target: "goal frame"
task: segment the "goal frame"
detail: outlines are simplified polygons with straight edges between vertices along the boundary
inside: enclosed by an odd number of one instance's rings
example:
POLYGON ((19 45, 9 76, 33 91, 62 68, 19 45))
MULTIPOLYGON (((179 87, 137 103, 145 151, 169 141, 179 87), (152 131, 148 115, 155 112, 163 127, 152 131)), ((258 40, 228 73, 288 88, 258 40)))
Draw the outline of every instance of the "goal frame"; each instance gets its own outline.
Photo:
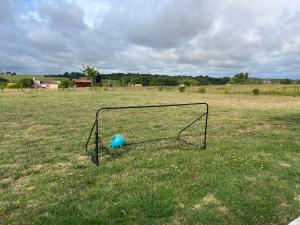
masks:
MULTIPOLYGON (((117 110, 151 108, 176 107, 174 106, 179 107, 197 105, 204 105, 205 107, 205 112, 201 114, 194 120, 188 124, 183 128, 179 131, 176 137, 166 137, 158 139, 154 139, 157 140, 170 139, 174 138, 180 141, 180 137, 181 133, 187 129, 195 123, 200 120, 205 116, 204 134, 203 145, 202 149, 206 149, 207 145, 207 140, 208 118, 208 109, 209 107, 207 103, 201 103, 203 102, 199 103, 191 103, 175 104, 153 105, 131 106, 109 107, 105 107, 99 108, 96 112, 96 117, 92 127, 85 145, 85 149, 87 154, 90 158, 93 164, 97 166, 99 165, 99 154, 103 150, 104 150, 99 144, 100 139, 99 132, 100 125, 99 122, 100 116, 100 112, 106 110, 117 110), (90 142, 93 133, 93 131, 95 136, 94 151, 93 149, 94 154, 90 154, 91 151, 89 151, 88 146, 90 142)), ((147 140, 142 142, 149 142, 154 141, 153 138, 152 140, 147 140)), ((133 144, 137 144, 135 143, 130 143, 133 144)))

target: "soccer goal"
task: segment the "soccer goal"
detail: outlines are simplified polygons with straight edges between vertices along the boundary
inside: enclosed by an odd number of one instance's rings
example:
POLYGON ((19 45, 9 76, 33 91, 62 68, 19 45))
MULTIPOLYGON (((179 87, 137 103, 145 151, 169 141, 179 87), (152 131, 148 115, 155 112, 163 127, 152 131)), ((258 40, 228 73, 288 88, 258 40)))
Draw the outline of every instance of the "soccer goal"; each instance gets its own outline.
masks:
POLYGON ((208 103, 189 103, 187 104, 176 104, 154 105, 134 106, 112 107, 104 107, 97 110, 96 117, 86 143, 85 148, 88 156, 95 165, 99 166, 99 155, 110 154, 113 150, 109 149, 109 142, 112 136, 116 134, 122 134, 126 139, 126 145, 117 150, 130 148, 145 149, 155 149, 171 147, 171 148, 187 146, 191 145, 200 148, 206 148, 207 142, 208 112, 208 103))

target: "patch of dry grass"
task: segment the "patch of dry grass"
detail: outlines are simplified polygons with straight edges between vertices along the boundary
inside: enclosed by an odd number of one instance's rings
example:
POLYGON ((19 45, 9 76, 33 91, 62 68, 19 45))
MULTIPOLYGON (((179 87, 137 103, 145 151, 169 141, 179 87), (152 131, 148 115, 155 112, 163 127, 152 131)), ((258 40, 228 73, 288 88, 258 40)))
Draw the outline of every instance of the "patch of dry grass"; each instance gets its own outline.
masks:
POLYGON ((228 211, 228 209, 224 206, 220 200, 215 197, 215 195, 211 194, 207 194, 209 195, 204 196, 198 203, 193 206, 193 209, 196 210, 200 210, 204 208, 205 206, 212 205, 216 207, 219 212, 223 213, 227 213, 228 211))

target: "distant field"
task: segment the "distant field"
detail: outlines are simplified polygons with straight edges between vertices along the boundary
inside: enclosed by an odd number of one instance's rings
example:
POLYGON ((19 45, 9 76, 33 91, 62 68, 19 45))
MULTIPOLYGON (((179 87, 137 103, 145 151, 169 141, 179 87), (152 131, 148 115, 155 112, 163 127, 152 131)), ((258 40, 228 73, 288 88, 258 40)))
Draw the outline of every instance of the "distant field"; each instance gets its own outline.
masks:
MULTIPOLYGON (((186 88, 187 93, 199 93, 199 89, 205 89, 205 93, 218 94, 249 94, 253 95, 253 91, 254 89, 258 89, 259 91, 259 95, 277 95, 292 96, 297 97, 295 96, 300 96, 300 85, 296 85, 270 84, 243 85, 235 84, 229 84, 225 85, 215 85, 195 86, 191 86, 186 88)), ((169 91, 178 89, 176 88, 178 87, 162 87, 162 90, 169 90, 169 91)), ((154 89, 158 87, 152 87, 154 89)))
MULTIPOLYGON (((205 93, 214 94, 249 94, 253 95, 253 90, 257 89, 259 95, 276 95, 291 96, 295 97, 300 96, 300 84, 250 84, 246 85, 232 84, 228 84, 224 85, 214 85, 194 86, 186 87, 186 92, 191 93, 199 93, 199 88, 204 89, 205 93)), ((35 77, 36 79, 47 80, 61 80, 66 78, 49 77, 45 77, 42 75, 19 75, 17 76, 3 75, 0 77, 6 78, 10 83, 14 83, 18 82, 21 78, 31 78, 35 77)), ((154 87, 139 87, 139 89, 146 89, 166 91, 177 91, 177 86, 162 87, 152 86, 154 87)), ((112 81, 115 89, 120 88, 123 90, 128 87, 118 87, 120 84, 116 81, 112 81)), ((103 80, 104 86, 109 84, 108 80, 103 80)), ((127 90, 131 90, 135 88, 130 88, 127 90)), ((6 90, 10 92, 15 92, 10 90, 6 90)), ((109 88, 109 87, 103 89, 109 88)))
MULTIPOLYGON (((253 89, 258 89, 260 95, 277 95, 292 96, 297 97, 295 96, 300 96, 300 85, 291 85, 293 84, 288 85, 280 84, 268 84, 238 85, 232 85, 228 84, 226 85, 222 85, 202 86, 202 87, 206 88, 208 93, 221 94, 253 94, 253 89)), ((190 90, 195 92, 198 90, 197 87, 191 87, 190 90)))
MULTIPOLYGON (((253 95, 253 90, 258 90, 258 95, 292 96, 296 97, 300 96, 300 85, 292 84, 288 85, 278 84, 267 84, 245 85, 240 85, 236 84, 232 85, 229 84, 225 85, 216 85, 194 86, 186 87, 184 92, 191 93, 199 93, 199 89, 203 89, 205 93, 210 94, 242 94, 253 95)), ((132 91, 141 90, 165 91, 177 92, 179 87, 175 86, 161 87, 153 86, 147 87, 112 87, 114 88, 108 87, 102 87, 97 89, 102 90, 108 90, 112 89, 117 90, 128 90, 132 91)), ((24 92, 37 91, 39 90, 10 90, 6 89, 5 92, 14 92, 19 91, 24 92)), ((50 79, 58 80, 60 79, 51 78, 35 77, 38 79, 50 79)), ((10 82, 18 82, 19 77, 14 80, 10 80, 10 82)), ((75 91, 75 89, 71 88, 69 89, 75 91)), ((78 92, 83 90, 77 89, 78 92)), ((43 91, 48 91, 46 90, 40 90, 43 91)))
POLYGON ((38 81, 39 79, 44 80, 60 80, 63 78, 51 77, 45 77, 42 75, 19 75, 15 76, 7 75, 2 75, 0 76, 6 79, 10 82, 13 83, 17 82, 21 79, 26 78, 31 78, 31 80, 34 76, 38 81))
MULTIPOLYGON (((74 90, 70 89, 61 91, 8 90, 0 94, 0 224, 164 224, 258 224, 286 224, 300 215, 300 98, 287 96, 254 96, 250 93, 255 86, 228 86, 229 94, 224 93, 225 86, 205 86, 206 94, 197 93, 198 87, 191 87, 183 94, 171 87, 159 91, 157 87, 129 88, 103 88, 95 90, 86 89, 74 90), (148 150, 133 149, 117 158, 103 157, 101 166, 97 168, 88 161, 84 153, 84 144, 98 108, 105 106, 115 106, 198 102, 208 102, 210 109, 209 120, 208 149, 201 150, 186 146, 176 146, 169 148, 152 148, 148 150), (233 94, 233 89, 238 93, 244 93, 246 87, 246 94, 233 94)), ((177 111, 178 120, 185 119, 185 114, 181 111, 177 111)), ((147 123, 154 123, 165 118, 152 118, 147 123)), ((128 119, 131 123, 138 119, 133 116, 128 119)), ((268 86, 258 86, 264 88, 268 86)))

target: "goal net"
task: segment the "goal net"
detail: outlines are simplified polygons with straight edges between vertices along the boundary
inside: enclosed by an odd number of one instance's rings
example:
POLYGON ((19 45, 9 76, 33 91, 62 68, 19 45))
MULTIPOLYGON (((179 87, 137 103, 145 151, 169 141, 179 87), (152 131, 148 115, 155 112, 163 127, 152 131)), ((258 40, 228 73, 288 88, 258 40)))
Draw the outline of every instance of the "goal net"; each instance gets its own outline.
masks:
POLYGON ((194 146, 200 148, 205 148, 206 146, 208 107, 207 103, 191 103, 189 104, 152 105, 143 106, 109 107, 102 108, 97 111, 95 120, 86 144, 86 150, 93 163, 99 165, 99 154, 110 154, 117 151, 132 149, 160 149, 181 146, 194 146), (126 139, 126 145, 118 149, 109 149, 110 139, 117 134, 122 134, 126 139))

